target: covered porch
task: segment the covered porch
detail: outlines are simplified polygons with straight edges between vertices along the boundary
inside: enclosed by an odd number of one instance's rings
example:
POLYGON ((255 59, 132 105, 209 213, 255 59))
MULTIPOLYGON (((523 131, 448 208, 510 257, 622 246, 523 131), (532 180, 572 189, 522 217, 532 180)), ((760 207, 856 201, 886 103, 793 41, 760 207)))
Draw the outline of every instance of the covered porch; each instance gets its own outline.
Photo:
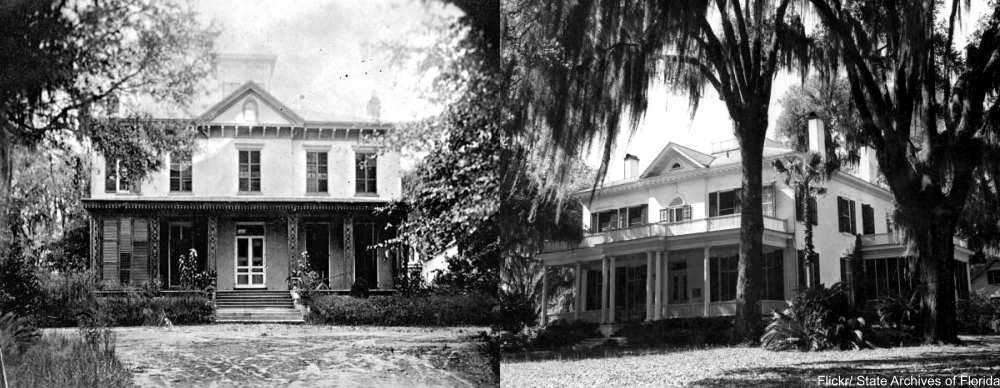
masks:
MULTIPOLYGON (((739 252, 738 229, 681 236, 656 236, 548 253, 541 255, 546 273, 550 267, 571 269, 574 274, 571 305, 568 311, 551 312, 549 308, 541 309, 541 323, 546 324, 556 319, 588 321, 610 326, 621 323, 658 320, 672 318, 726 316, 735 315, 735 293, 739 252)), ((762 277, 764 297, 760 313, 769 315, 771 310, 785 308, 797 283, 795 252, 790 234, 767 230, 764 239, 764 265, 762 277)), ((543 306, 549 306, 548 276, 543 276, 543 306)))

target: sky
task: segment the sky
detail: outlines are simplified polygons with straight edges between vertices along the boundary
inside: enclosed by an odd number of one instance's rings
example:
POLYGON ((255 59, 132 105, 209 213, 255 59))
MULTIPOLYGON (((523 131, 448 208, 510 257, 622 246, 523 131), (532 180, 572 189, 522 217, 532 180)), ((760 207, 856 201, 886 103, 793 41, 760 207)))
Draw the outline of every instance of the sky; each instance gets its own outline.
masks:
MULTIPOLYGON (((686 97, 671 96, 661 84, 650 89, 648 108, 644 119, 635 133, 630 137, 627 122, 622 128, 609 168, 606 181, 616 181, 624 178, 624 158, 627 153, 639 157, 639 171, 646 169, 667 143, 673 142, 707 153, 711 152, 711 143, 734 138, 731 119, 724 103, 711 88, 707 87, 704 99, 701 101, 695 117, 691 120, 686 97)), ((777 76, 773 83, 769 113, 768 138, 774 139, 774 128, 782 110, 778 101, 789 87, 799 84, 801 78, 798 74, 784 73, 777 76)), ((971 34, 978 19, 988 11, 987 0, 972 0, 970 11, 964 19, 964 28, 956 33, 956 47, 962 47, 967 36, 971 34)), ((600 148, 595 147, 589 153, 586 159, 588 165, 599 166, 602 154, 600 148)), ((808 19, 803 22, 808 26, 817 23, 808 19)))
POLYGON ((374 1, 264 0, 194 0, 193 5, 206 22, 214 21, 222 32, 216 41, 216 51, 220 53, 277 55, 277 62, 269 92, 308 120, 310 111, 365 117, 365 107, 374 91, 381 101, 383 121, 402 121, 421 117, 435 111, 416 95, 413 86, 421 79, 415 71, 400 71, 389 64, 387 52, 371 49, 381 43, 404 42, 410 44, 424 44, 435 41, 435 37, 422 23, 427 20, 440 20, 435 15, 446 18, 445 23, 461 15, 460 11, 433 1, 409 0, 374 1))

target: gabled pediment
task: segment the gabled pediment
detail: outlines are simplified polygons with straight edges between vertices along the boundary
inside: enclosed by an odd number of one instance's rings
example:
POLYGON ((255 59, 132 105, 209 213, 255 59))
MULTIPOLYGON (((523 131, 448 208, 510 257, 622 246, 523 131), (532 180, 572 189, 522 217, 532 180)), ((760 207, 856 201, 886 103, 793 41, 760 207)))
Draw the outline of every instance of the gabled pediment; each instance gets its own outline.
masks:
POLYGON ((302 118, 254 82, 247 82, 200 116, 204 124, 233 125, 302 126, 304 122, 302 118))
POLYGON ((658 176, 674 172, 695 169, 707 168, 714 158, 712 156, 704 154, 686 147, 669 142, 640 176, 640 178, 646 178, 658 176))

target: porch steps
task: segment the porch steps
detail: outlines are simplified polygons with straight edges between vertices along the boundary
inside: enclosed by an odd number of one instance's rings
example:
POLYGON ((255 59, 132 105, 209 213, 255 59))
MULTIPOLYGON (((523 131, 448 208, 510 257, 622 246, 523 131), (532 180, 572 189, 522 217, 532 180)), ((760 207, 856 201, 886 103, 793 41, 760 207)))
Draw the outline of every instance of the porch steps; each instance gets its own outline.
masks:
POLYGON ((270 323, 304 323, 303 314, 295 308, 291 297, 288 291, 241 291, 221 291, 216 293, 216 323, 247 323, 251 322, 270 323))
POLYGON ((616 342, 619 347, 625 346, 627 343, 627 339, 624 337, 600 337, 598 338, 589 338, 582 341, 572 347, 576 350, 580 350, 591 349, 599 346, 610 340, 616 342))

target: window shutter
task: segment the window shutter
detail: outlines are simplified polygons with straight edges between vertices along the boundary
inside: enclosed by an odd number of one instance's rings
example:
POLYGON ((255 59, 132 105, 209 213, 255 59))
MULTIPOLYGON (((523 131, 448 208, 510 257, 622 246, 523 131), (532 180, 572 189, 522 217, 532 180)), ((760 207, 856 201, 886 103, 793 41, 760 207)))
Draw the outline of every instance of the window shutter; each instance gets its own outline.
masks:
POLYGON ((621 228, 627 228, 628 226, 628 208, 623 208, 619 209, 619 218, 618 216, 619 223, 618 227, 621 228))
POLYGON ((669 210, 667 209, 662 209, 661 208, 660 213, 659 221, 662 222, 668 221, 668 218, 667 220, 669 210))
POLYGON ((102 279, 105 284, 118 284, 118 218, 105 218, 103 221, 102 256, 102 279))
POLYGON ((132 261, 133 253, 133 241, 134 237, 132 219, 130 218, 121 218, 119 233, 119 274, 121 283, 126 284, 131 282, 132 261))
POLYGON ((865 204, 862 205, 863 227, 863 234, 867 235, 875 233, 874 220, 874 210, 872 206, 865 204))
POLYGON ((850 230, 851 234, 856 234, 856 216, 855 201, 851 200, 849 203, 849 214, 850 230))
POLYGON ((599 230, 599 218, 597 213, 592 213, 591 215, 590 232, 593 233, 597 233, 599 230))
POLYGON ((796 220, 801 222, 804 221, 803 204, 804 195, 800 187, 796 187, 794 191, 795 195, 795 214, 796 220))
POLYGON ((608 213, 610 213, 610 217, 608 229, 616 229, 618 226, 618 212, 617 210, 613 210, 608 213))
POLYGON ((148 261, 149 255, 148 230, 148 219, 139 218, 134 220, 133 225, 133 239, 131 276, 132 282, 140 284, 148 279, 149 269, 148 261))
POLYGON ((683 206, 683 215, 682 220, 691 220, 692 218, 692 209, 691 205, 687 205, 683 206))
POLYGON ((718 216, 718 192, 714 192, 709 194, 709 216, 714 217, 718 216))
POLYGON ((817 202, 815 198, 809 198, 808 201, 809 201, 810 211, 811 216, 813 225, 818 225, 818 206, 817 202))
POLYGON ((643 205, 641 208, 641 215, 640 224, 644 224, 648 223, 648 218, 649 220, 648 213, 648 205, 643 205))
POLYGON ((845 214, 847 205, 845 199, 841 197, 838 197, 838 231, 843 232, 849 231, 849 228, 847 228, 847 221, 845 218, 845 214))

